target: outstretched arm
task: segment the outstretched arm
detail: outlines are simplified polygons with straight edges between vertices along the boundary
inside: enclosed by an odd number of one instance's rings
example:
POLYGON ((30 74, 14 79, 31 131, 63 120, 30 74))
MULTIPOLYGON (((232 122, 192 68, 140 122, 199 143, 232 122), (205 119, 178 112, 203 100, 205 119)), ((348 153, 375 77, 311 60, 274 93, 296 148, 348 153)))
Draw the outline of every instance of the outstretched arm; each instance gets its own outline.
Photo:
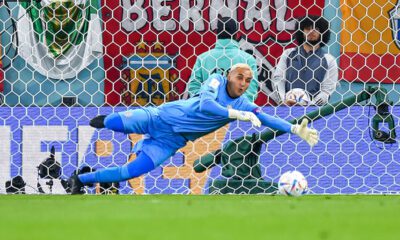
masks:
POLYGON ((312 147, 318 142, 319 138, 317 130, 313 129, 307 127, 308 121, 307 119, 303 119, 303 120, 300 125, 296 124, 292 124, 280 118, 274 117, 270 115, 263 113, 257 108, 255 111, 257 116, 261 121, 264 126, 267 126, 276 130, 287 132, 289 132, 297 135, 304 140, 312 147))
POLYGON ((266 126, 276 130, 287 132, 291 132, 292 124, 281 118, 275 117, 268 114, 264 113, 259 109, 261 108, 257 108, 252 112, 255 112, 256 116, 260 119, 263 126, 266 126))
POLYGON ((200 111, 207 114, 225 117, 229 117, 228 109, 219 104, 215 99, 215 98, 212 92, 208 91, 205 91, 201 93, 200 98, 200 111))
POLYGON ((200 99, 200 111, 212 115, 227 117, 231 119, 235 119, 243 121, 249 121, 256 127, 260 127, 261 123, 254 113, 246 111, 242 111, 224 107, 217 102, 213 97, 212 99, 212 95, 207 93, 202 93, 200 99))
POLYGON ((260 120, 256 117, 254 113, 247 111, 243 111, 227 108, 223 106, 216 101, 216 98, 218 94, 219 87, 221 83, 216 77, 210 76, 209 80, 203 85, 202 90, 200 94, 200 111, 207 114, 212 115, 226 117, 231 119, 235 119, 243 121, 251 121, 254 126, 258 127, 262 126, 260 120))

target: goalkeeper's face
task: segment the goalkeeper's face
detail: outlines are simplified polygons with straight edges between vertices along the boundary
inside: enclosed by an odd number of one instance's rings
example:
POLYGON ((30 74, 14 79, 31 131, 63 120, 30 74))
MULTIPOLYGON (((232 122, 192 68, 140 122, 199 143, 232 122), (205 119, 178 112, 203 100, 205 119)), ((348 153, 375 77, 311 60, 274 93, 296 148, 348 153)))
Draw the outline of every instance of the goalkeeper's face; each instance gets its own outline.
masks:
POLYGON ((234 98, 239 97, 245 93, 249 86, 253 78, 252 72, 250 68, 242 67, 238 67, 231 71, 228 75, 228 80, 227 89, 230 96, 234 98))

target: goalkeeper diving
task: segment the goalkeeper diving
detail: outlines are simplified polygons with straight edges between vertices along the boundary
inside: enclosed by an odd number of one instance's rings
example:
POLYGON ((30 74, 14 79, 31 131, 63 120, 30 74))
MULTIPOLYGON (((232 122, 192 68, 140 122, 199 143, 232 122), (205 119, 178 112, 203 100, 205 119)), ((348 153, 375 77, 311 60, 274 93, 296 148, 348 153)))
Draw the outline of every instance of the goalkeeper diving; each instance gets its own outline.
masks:
POLYGON ((217 73, 212 75, 203 84, 199 94, 187 100, 182 100, 166 103, 156 107, 137 108, 133 110, 97 116, 90 121, 91 126, 99 129, 104 128, 127 134, 135 133, 146 135, 143 139, 135 144, 133 151, 138 158, 122 166, 103 169, 89 173, 74 175, 68 180, 72 194, 84 194, 83 187, 92 183, 113 182, 119 182, 138 177, 153 170, 172 156, 189 141, 193 141, 222 127, 233 120, 250 121, 254 127, 266 126, 273 129, 295 134, 305 140, 310 146, 314 146, 318 141, 318 131, 307 127, 308 122, 305 118, 300 125, 292 124, 280 118, 272 116, 262 112, 261 108, 249 101, 244 95, 252 80, 254 74, 249 66, 241 63, 232 66, 227 78, 217 73))

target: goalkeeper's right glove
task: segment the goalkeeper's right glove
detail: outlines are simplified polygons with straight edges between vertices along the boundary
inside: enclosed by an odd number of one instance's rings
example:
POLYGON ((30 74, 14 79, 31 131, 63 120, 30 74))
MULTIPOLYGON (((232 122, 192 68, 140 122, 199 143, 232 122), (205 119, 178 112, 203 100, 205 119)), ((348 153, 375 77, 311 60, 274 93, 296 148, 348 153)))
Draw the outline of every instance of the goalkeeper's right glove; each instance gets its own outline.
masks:
POLYGON ((245 111, 241 111, 233 109, 229 109, 228 108, 229 118, 244 121, 249 121, 253 124, 252 125, 256 127, 260 127, 261 126, 261 122, 255 114, 251 112, 245 111))
POLYGON ((316 144, 317 144, 319 139, 318 132, 317 130, 313 129, 307 127, 308 121, 306 118, 304 118, 301 123, 300 125, 292 125, 291 132, 298 135, 300 137, 304 140, 312 147, 316 144))

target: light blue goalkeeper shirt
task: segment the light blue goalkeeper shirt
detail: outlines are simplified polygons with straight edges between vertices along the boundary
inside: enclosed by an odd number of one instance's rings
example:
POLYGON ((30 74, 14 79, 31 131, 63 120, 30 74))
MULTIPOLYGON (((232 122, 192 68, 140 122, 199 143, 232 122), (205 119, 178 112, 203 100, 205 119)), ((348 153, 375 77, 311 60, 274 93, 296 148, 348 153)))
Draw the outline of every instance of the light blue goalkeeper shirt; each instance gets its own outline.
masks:
POLYGON ((212 74, 209 78, 202 86, 199 94, 187 100, 182 100, 166 103, 158 107, 161 119, 173 127, 173 131, 181 133, 202 133, 201 136, 214 131, 234 120, 228 118, 228 112, 227 107, 229 106, 234 109, 246 111, 251 111, 257 108, 257 106, 249 102, 245 96, 243 95, 237 98, 231 98, 228 94, 226 89, 227 85, 227 79, 219 74, 212 74), (222 115, 216 115, 208 110, 214 111, 216 107, 222 115), (211 102, 215 102, 221 106, 215 107, 211 102))
POLYGON ((199 94, 187 100, 183 100, 166 103, 157 108, 160 117, 163 121, 171 126, 174 132, 180 133, 189 140, 194 140, 218 129, 235 119, 229 119, 228 107, 238 110, 245 111, 254 112, 263 124, 278 130, 289 132, 291 124, 281 119, 262 113, 258 106, 250 102, 247 97, 243 95, 237 98, 231 98, 227 91, 227 84, 228 80, 223 76, 219 74, 212 74, 209 78, 202 86, 199 94))

